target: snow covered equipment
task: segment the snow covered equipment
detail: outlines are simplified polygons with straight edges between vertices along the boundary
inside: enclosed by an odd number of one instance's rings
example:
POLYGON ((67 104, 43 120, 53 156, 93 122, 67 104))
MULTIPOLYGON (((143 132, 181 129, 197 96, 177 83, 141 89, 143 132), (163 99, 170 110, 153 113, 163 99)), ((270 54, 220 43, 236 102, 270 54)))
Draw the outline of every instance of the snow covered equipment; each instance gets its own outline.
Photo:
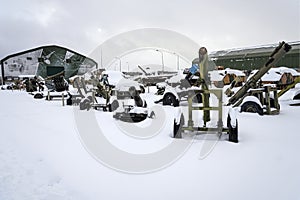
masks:
POLYGON ((192 87, 186 88, 178 94, 183 94, 183 93, 187 96, 188 106, 188 112, 187 125, 185 122, 184 113, 182 112, 180 107, 175 107, 177 113, 174 119, 173 134, 173 138, 181 138, 183 132, 188 131, 196 132, 196 134, 211 133, 217 133, 219 139, 224 131, 229 134, 229 141, 234 142, 238 142, 238 128, 237 121, 234 109, 229 109, 227 121, 227 127, 223 127, 223 122, 222 118, 223 114, 222 101, 223 94, 222 89, 209 89, 207 85, 208 78, 207 80, 208 56, 206 47, 201 47, 199 51, 199 58, 197 59, 200 73, 198 78, 196 82, 197 87, 192 87), (202 116, 203 123, 201 126, 200 124, 196 125, 193 116, 195 115, 195 111, 202 111, 203 115, 202 116), (218 118, 216 126, 208 126, 208 124, 211 120, 211 111, 216 111, 218 114, 218 118), (215 96, 217 100, 217 105, 215 106, 210 105, 210 97, 215 96), (202 101, 198 101, 195 105, 195 99, 198 99, 202 101))
POLYGON ((278 98, 277 87, 269 84, 265 85, 262 88, 260 85, 260 80, 286 53, 290 51, 291 47, 290 45, 282 41, 277 48, 273 51, 268 60, 261 69, 260 69, 252 76, 248 80, 229 100, 227 105, 233 105, 233 107, 241 106, 241 111, 248 112, 255 112, 261 114, 279 114, 280 110, 280 106, 278 102, 278 98))
POLYGON ((114 109, 115 111, 113 117, 116 119, 127 122, 140 122, 144 120, 148 117, 148 112, 147 105, 146 101, 141 98, 139 93, 134 86, 132 86, 127 90, 129 91, 124 91, 120 90, 116 91, 116 96, 117 98, 113 101, 114 105, 114 109))

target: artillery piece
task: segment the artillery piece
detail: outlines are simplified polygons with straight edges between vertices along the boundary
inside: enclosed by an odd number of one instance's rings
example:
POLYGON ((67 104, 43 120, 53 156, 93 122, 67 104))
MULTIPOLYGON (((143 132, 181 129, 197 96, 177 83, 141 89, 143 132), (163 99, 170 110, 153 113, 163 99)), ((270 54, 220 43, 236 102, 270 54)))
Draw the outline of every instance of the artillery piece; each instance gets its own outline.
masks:
POLYGON ((259 81, 268 71, 270 69, 288 52, 290 51, 291 47, 290 45, 282 41, 277 48, 273 51, 268 60, 261 69, 260 69, 240 88, 228 101, 227 105, 231 105, 234 107, 241 106, 241 111, 257 113, 261 115, 266 114, 279 114, 280 110, 280 106, 278 102, 278 95, 276 86, 268 85, 261 86, 259 81))
MULTIPOLYGON (((173 137, 176 138, 182 138, 182 132, 189 131, 196 132, 196 134, 211 133, 217 133, 219 139, 223 133, 229 133, 229 141, 234 142, 238 142, 238 125, 235 113, 235 110, 229 109, 227 120, 227 127, 223 127, 223 107, 223 93, 222 89, 209 89, 207 85, 207 81, 208 57, 207 50, 204 46, 199 49, 199 57, 193 61, 193 65, 197 63, 199 70, 199 77, 196 82, 196 86, 182 88, 184 86, 177 86, 182 89, 179 94, 172 94, 175 96, 182 96, 184 93, 187 97, 188 107, 188 117, 186 126, 184 116, 180 107, 175 107, 175 109, 178 109, 177 115, 174 120, 173 137), (201 125, 195 126, 193 116, 195 112, 192 111, 203 111, 203 124, 201 125), (211 121, 210 111, 218 111, 218 120, 216 126, 208 127, 207 122, 211 121), (210 101, 213 94, 217 99, 217 106, 211 106, 210 101), (196 104, 194 102, 195 97, 200 97, 201 101, 196 104)), ((181 81, 185 86, 191 75, 189 73, 185 79, 181 81)), ((176 104, 175 106, 180 106, 176 104)))

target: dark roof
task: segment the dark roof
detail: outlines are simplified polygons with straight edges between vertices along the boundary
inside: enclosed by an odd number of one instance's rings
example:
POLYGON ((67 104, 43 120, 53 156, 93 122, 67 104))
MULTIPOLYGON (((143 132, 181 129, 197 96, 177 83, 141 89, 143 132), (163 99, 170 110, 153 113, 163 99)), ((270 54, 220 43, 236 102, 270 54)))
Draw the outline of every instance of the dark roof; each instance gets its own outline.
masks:
MULTIPOLYGON (((224 59, 233 58, 241 58, 261 56, 269 56, 274 50, 278 45, 279 44, 272 44, 268 45, 264 45, 252 47, 244 48, 239 48, 224 50, 217 51, 213 52, 209 55, 211 59, 216 59, 220 58, 224 59)), ((300 41, 295 41, 297 42, 288 42, 292 47, 291 51, 289 52, 295 52, 299 53, 300 51, 300 41)))

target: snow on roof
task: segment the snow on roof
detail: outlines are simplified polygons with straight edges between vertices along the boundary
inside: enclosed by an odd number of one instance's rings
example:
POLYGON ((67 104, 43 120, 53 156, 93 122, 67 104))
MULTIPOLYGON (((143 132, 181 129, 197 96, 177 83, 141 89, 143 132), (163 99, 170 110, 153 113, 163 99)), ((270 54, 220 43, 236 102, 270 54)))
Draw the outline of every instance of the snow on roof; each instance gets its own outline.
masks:
MULTIPOLYGON (((215 58, 229 56, 235 56, 233 57, 239 56, 243 56, 245 57, 251 55, 249 54, 265 53, 269 53, 273 52, 274 48, 278 46, 278 43, 273 43, 275 44, 270 44, 260 45, 249 47, 236 48, 224 50, 215 51, 210 53, 209 55, 211 58, 215 58)), ((299 49, 300 47, 300 41, 295 41, 293 42, 288 42, 292 47, 292 49, 299 49)))
POLYGON ((224 77, 224 73, 223 73, 219 71, 225 71, 223 70, 212 70, 214 71, 210 71, 208 72, 210 76, 210 80, 213 81, 222 81, 224 77))
POLYGON ((237 76, 245 76, 245 73, 239 70, 227 68, 223 71, 225 71, 229 74, 235 74, 237 76))
POLYGON ((211 81, 222 81, 226 73, 227 74, 235 74, 237 76, 243 76, 241 77, 245 76, 245 73, 239 70, 227 68, 224 70, 217 70, 209 71, 210 77, 211 81))
MULTIPOLYGON (((300 73, 295 70, 291 68, 285 67, 281 66, 283 67, 272 68, 260 79, 263 81, 279 81, 281 77, 284 73, 291 73, 293 77, 294 76, 300 76, 300 73)), ((253 70, 250 74, 250 75, 247 80, 248 80, 259 70, 253 70)))
POLYGON ((283 73, 279 72, 278 69, 274 68, 272 68, 263 76, 262 76, 261 80, 265 82, 268 81, 270 81, 275 82, 280 80, 282 76, 283 73))
POLYGON ((284 73, 291 73, 293 77, 294 76, 300 76, 300 73, 298 72, 294 69, 283 66, 277 68, 273 68, 276 69, 283 74, 284 73))
POLYGON ((279 81, 282 76, 285 73, 289 73, 293 75, 291 76, 300 76, 300 73, 295 70, 291 68, 283 67, 278 67, 276 68, 272 68, 262 77, 262 81, 279 81))

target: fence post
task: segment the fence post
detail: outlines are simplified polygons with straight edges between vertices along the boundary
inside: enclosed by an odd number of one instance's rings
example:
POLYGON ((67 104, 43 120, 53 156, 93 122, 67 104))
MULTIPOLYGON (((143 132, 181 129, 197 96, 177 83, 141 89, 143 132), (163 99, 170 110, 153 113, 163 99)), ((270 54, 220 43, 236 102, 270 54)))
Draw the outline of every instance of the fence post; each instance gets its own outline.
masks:
POLYGON ((62 93, 62 106, 65 106, 64 97, 64 93, 62 93))

